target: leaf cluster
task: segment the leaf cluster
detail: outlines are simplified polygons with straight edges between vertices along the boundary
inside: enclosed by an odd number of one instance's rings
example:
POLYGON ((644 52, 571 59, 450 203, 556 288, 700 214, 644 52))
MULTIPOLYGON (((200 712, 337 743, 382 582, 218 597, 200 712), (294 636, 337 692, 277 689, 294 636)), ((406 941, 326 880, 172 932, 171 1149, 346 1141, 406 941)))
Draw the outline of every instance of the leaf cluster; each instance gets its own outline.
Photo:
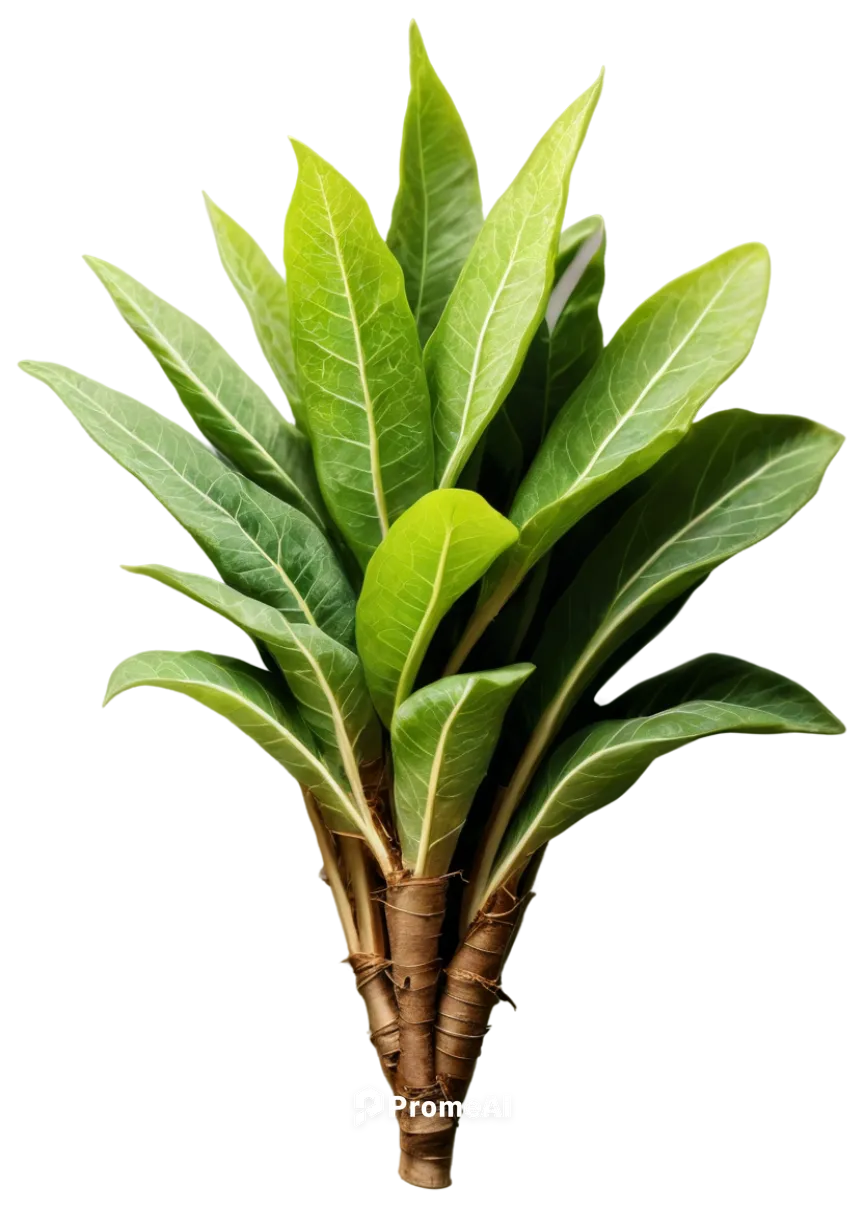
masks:
POLYGON ((151 651, 133 656, 113 671, 106 700, 140 684, 172 689, 202 702, 248 734, 301 783, 337 842, 361 840, 385 875, 439 876, 460 869, 469 881, 465 917, 469 921, 495 889, 517 881, 548 840, 629 789, 658 755, 717 732, 840 732, 841 723, 809 693, 779 674, 713 653, 643 683, 601 709, 594 701, 601 685, 666 624, 721 563, 779 529, 813 496, 842 438, 807 418, 732 410, 697 419, 701 407, 750 352, 767 298, 770 260, 758 243, 732 248, 656 290, 605 344, 598 310, 604 283, 605 224, 595 216, 562 230, 570 175, 601 92, 602 76, 556 119, 484 219, 475 159, 463 124, 412 26, 411 84, 403 135, 400 184, 386 240, 357 189, 313 150, 295 141, 298 173, 284 228, 284 277, 241 226, 206 198, 219 255, 293 415, 293 423, 202 326, 112 264, 86 258, 123 318, 164 369, 201 438, 137 401, 60 365, 27 362, 21 367, 53 389, 91 437, 165 506, 211 559, 217 579, 155 565, 130 568, 211 609, 247 633, 263 665, 200 652, 151 651))

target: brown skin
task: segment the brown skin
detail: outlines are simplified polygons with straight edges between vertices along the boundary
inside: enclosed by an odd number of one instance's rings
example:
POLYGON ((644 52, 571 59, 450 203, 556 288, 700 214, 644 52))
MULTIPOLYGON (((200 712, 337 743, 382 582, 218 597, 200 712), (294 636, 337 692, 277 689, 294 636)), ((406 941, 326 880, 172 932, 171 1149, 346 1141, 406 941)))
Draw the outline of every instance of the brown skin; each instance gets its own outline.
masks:
POLYGON ((417 878, 405 872, 390 880, 386 895, 386 921, 390 944, 391 970, 399 1016, 400 1052, 396 1076, 396 1091, 409 1102, 399 1114, 400 1136, 400 1176, 413 1185, 437 1189, 450 1185, 451 1121, 438 1117, 437 1104, 441 1097, 435 1066, 435 1028, 439 978, 441 970, 440 941, 446 910, 448 878, 417 878), (425 1101, 436 1103, 436 1115, 424 1117, 419 1106, 425 1101))
POLYGON ((464 1099, 479 1057, 493 1007, 499 1000, 510 1001, 499 984, 504 964, 528 899, 518 897, 507 887, 497 891, 475 918, 445 971, 444 984, 438 1006, 436 1061, 438 1077, 449 1098, 460 1100, 464 1099))
POLYGON ((448 1187, 458 1115, 439 1115, 437 1107, 442 1100, 463 1101, 472 1078, 493 1005, 500 1000, 509 1001, 500 984, 502 971, 531 894, 516 895, 514 884, 498 890, 472 924, 441 978, 440 935, 446 909, 447 878, 413 879, 405 873, 388 885, 386 918, 391 950, 391 973, 396 989, 401 1049, 394 1088, 409 1101, 400 1114, 400 1176, 410 1184, 431 1189, 448 1187), (423 1101, 436 1104, 436 1115, 424 1117, 419 1107, 423 1101), (409 1114, 413 1102, 416 1114, 409 1114))
POLYGON ((389 960, 376 954, 353 953, 347 959, 355 974, 356 988, 366 1004, 370 1031, 370 1039, 377 1052, 383 1073, 391 1089, 395 1089, 400 1043, 399 1018, 393 986, 389 974, 389 960))

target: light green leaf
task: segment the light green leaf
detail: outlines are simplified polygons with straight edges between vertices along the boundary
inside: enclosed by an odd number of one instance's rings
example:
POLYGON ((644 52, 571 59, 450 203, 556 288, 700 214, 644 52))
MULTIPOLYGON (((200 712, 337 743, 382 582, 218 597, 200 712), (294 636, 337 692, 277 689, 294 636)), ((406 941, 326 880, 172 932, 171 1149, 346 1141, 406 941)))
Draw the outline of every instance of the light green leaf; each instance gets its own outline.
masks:
POLYGON ((417 323, 421 344, 425 344, 437 323, 483 221, 477 167, 466 130, 452 100, 431 65, 417 25, 412 20, 410 28, 410 67, 411 87, 403 130, 400 182, 387 241, 403 271, 407 298, 417 323))
POLYGON ((223 455, 263 488, 309 515, 323 529, 327 524, 327 516, 315 477, 310 448, 306 438, 280 414, 263 392, 205 329, 116 267, 93 257, 84 258, 105 286, 124 319, 155 356, 200 430, 223 455))
POLYGON ((291 623, 317 625, 337 641, 353 644, 354 595, 338 562, 320 530, 303 514, 229 469, 188 432, 135 400, 61 366, 24 361, 20 368, 51 386, 97 444, 142 482, 196 540, 228 584, 280 610, 291 623))
POLYGON ((517 536, 514 527, 474 492, 453 489, 430 492, 399 519, 370 561, 357 608, 357 633, 358 649, 375 706, 387 726, 393 714, 409 694, 435 629, 453 603, 480 577, 495 558, 517 536))
POLYGON ((433 485, 433 460, 429 401, 415 322, 406 298, 402 270, 376 230, 367 204, 349 182, 307 147, 295 142, 299 174, 285 225, 285 257, 293 346, 319 480, 330 513, 363 567, 394 521, 433 485))
POLYGON ((546 306, 553 279, 556 253, 572 168, 600 94, 602 77, 563 113, 543 137, 516 178, 495 205, 481 229, 438 324, 426 347, 424 359, 432 400, 437 482, 441 487, 453 486, 478 440, 509 393, 546 306))
POLYGON ((268 673, 236 659, 199 652, 152 651, 135 655, 122 662, 111 675, 105 699, 106 704, 120 693, 134 687, 149 685, 176 691, 191 697, 225 717, 260 745, 319 800, 328 826, 333 830, 356 835, 365 835, 364 823, 342 780, 321 759, 315 749, 314 739, 299 716, 279 693, 278 682, 268 673))
POLYGON ((514 694, 534 668, 529 664, 520 664, 499 670, 459 675, 431 683, 408 697, 394 714, 392 745, 395 773, 395 811, 402 849, 403 866, 413 869, 416 876, 438 876, 448 872, 459 834, 499 739, 504 716, 514 694))
POLYGON ((464 643, 468 649, 536 561, 588 511, 621 487, 645 471, 682 438, 703 403, 743 360, 752 345, 767 298, 770 262, 763 246, 751 243, 735 249, 667 285, 635 311, 611 340, 580 387, 560 412, 520 488, 510 516, 520 530, 519 540, 495 566, 483 586, 480 606, 464 643))
POLYGON ((552 754, 533 791, 514 818, 503 845, 488 891, 504 882, 544 844, 589 813, 619 798, 642 774, 656 757, 705 736, 729 732, 838 734, 844 725, 805 689, 782 676, 739 659, 709 654, 639 686, 609 706, 605 713, 625 720, 604 720, 581 731, 552 754), (655 714, 641 715, 646 709, 660 709, 655 714))
POLYGON ((494 425, 506 414, 518 433, 527 459, 532 459, 561 408, 580 384, 602 351, 603 338, 598 309, 605 278, 604 260, 606 243, 604 222, 601 217, 591 217, 569 228, 562 234, 555 271, 555 283, 544 320, 540 323, 517 379, 494 425))
POLYGON ((300 398, 290 332, 289 312, 285 281, 252 237, 204 193, 205 201, 223 266, 248 312, 261 348, 290 404, 300 430, 306 430, 300 398))
POLYGON ((719 564, 780 528, 815 494, 826 468, 843 441, 839 435, 808 420, 784 416, 766 416, 736 410, 718 413, 695 425, 687 437, 653 470, 651 485, 596 548, 549 615, 544 634, 533 656, 539 670, 524 700, 534 731, 502 801, 502 808, 511 812, 555 735, 603 662, 671 602, 691 589, 719 564))
POLYGON ((381 756, 381 733, 357 655, 316 627, 291 623, 283 613, 211 578, 156 565, 125 567, 127 571, 155 579, 218 613, 264 644, 272 654, 296 700, 300 712, 318 742, 318 748, 331 760, 341 760, 355 796, 364 802, 360 766, 377 762, 381 756))

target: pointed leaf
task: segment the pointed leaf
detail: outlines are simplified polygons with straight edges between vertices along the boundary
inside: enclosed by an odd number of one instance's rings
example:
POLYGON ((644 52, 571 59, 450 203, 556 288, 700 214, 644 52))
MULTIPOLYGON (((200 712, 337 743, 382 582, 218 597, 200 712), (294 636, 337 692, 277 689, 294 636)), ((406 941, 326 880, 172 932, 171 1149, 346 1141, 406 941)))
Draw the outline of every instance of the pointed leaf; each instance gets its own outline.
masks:
POLYGON ((22 369, 51 386, 97 444, 142 482, 197 541, 227 583, 283 612, 292 623, 317 625, 337 641, 353 643, 354 595, 338 562, 320 530, 305 515, 228 469, 191 434, 137 401, 59 365, 24 361, 22 369))
POLYGON ((588 727, 566 742, 551 756, 533 791, 518 812, 505 837, 490 888, 501 884, 545 843, 589 813, 619 798, 658 756, 705 736, 722 733, 806 733, 835 734, 843 731, 842 723, 805 689, 779 674, 727 656, 708 655, 640 686, 608 707, 606 714, 629 717, 651 707, 662 711, 626 720, 607 720, 588 727))
POLYGON ((132 656, 117 667, 110 678, 105 703, 132 687, 148 685, 169 689, 192 697, 226 718, 257 742, 318 799, 330 829, 350 834, 364 835, 364 826, 345 784, 324 763, 315 750, 314 740, 300 718, 278 693, 278 682, 268 673, 236 659, 199 652, 151 651, 132 656))
POLYGON ((844 724, 807 690, 793 681, 745 660, 717 653, 700 656, 642 682, 627 690, 604 708, 604 714, 616 719, 640 718, 683 706, 688 702, 708 700, 739 705, 776 714, 781 719, 783 732, 798 732, 839 734, 845 731, 844 724))
POLYGON ((585 514, 619 488, 645 471, 682 438, 702 404, 748 355, 768 296, 769 260, 764 247, 752 243, 733 250, 669 284, 640 306, 618 331, 580 387, 561 410, 521 486, 510 517, 520 530, 519 542, 498 563, 484 585, 475 629, 482 631, 485 620, 494 615, 534 563, 585 514))
POLYGON ((836 433, 808 420, 733 410, 716 414, 695 425, 688 436, 652 471, 653 483, 595 550, 549 616, 544 635, 533 657, 539 667, 526 701, 547 744, 603 662, 665 607, 729 557, 761 540, 787 522, 815 494, 825 470, 843 441, 836 433))
POLYGON ((401 269, 375 228, 367 204, 349 182, 307 147, 295 142, 299 174, 285 225, 285 258, 293 344, 305 413, 314 450, 317 473, 327 506, 344 537, 363 567, 396 518, 433 485, 430 407, 416 328, 406 297, 401 269))
POLYGON ((404 866, 413 869, 416 876, 439 876, 448 871, 460 832, 498 742, 505 714, 515 693, 534 668, 529 664, 521 664, 499 670, 458 675, 431 683, 406 699, 394 715, 392 745, 395 774, 394 803, 404 866))
POLYGON ((357 655, 316 627, 291 623, 281 612, 208 577, 156 565, 124 568, 133 573, 148 576, 205 605, 235 624, 268 648, 294 696, 301 714, 315 736, 320 750, 331 759, 341 760, 355 793, 359 782, 358 765, 376 762, 381 756, 381 733, 357 655))
POLYGON ((155 356, 200 430, 224 456, 261 487, 306 513, 323 529, 327 526, 327 516, 317 484, 309 445, 305 437, 280 414, 263 392, 202 327, 116 267, 92 257, 84 258, 105 286, 124 319, 155 356))
POLYGON ((401 178, 387 241, 403 271, 407 298, 417 324, 421 344, 425 344, 437 323, 483 221, 477 168, 469 139, 455 105, 431 65, 417 25, 412 21, 410 28, 410 65, 411 87, 404 124, 401 158, 401 178))
POLYGON ((514 527, 475 493, 455 489, 434 491, 424 496, 398 520, 370 562, 357 608, 357 632, 358 648, 375 706, 386 725, 410 692, 435 628, 453 603, 482 575, 494 559, 517 536, 514 527))
POLYGON ((284 279, 252 237, 226 213, 217 206, 205 193, 204 197, 223 267, 248 311, 260 346, 290 404, 297 423, 302 431, 306 431, 300 398, 291 339, 287 293, 284 279))
POLYGON ((508 394, 548 301, 571 170, 601 90, 602 77, 563 113, 541 140, 520 172, 493 208, 480 231, 438 325, 427 344, 424 359, 432 399, 437 481, 443 488, 455 484, 476 443, 508 394))
POLYGON ((527 458, 532 459, 561 408, 584 379, 604 347, 598 309, 604 283, 605 229, 602 217, 591 217, 573 226, 562 234, 556 265, 555 282, 545 317, 538 328, 515 384, 503 407, 518 433, 527 458))

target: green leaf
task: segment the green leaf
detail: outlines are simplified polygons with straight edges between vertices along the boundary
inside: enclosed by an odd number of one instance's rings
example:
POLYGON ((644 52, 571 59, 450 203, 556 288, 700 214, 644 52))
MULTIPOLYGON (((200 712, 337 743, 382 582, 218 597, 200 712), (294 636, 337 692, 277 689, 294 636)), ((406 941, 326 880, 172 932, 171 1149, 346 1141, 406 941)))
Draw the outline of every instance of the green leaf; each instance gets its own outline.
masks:
POLYGON ((602 351, 603 338, 598 309, 605 278, 604 262, 606 242, 603 219, 595 216, 574 225, 562 234, 556 263, 555 282, 545 317, 536 332, 518 377, 495 424, 506 414, 518 433, 527 458, 533 459, 552 422, 571 395, 581 383, 602 351))
POLYGON ((315 736, 320 750, 331 759, 341 760, 356 797, 364 802, 359 766, 376 762, 381 758, 381 733, 357 655, 316 627, 291 623, 281 612, 208 577, 156 565, 123 568, 133 573, 155 579, 218 613, 264 644, 273 656, 295 698, 301 714, 315 736))
POLYGON ((434 630, 449 608, 480 577, 499 553, 516 538, 516 529, 478 495, 467 491, 453 489, 433 491, 420 499, 396 523, 370 561, 357 608, 357 644, 375 706, 387 726, 393 714, 409 694, 434 630))
POLYGON ((425 344, 437 323, 483 221, 481 197, 475 159, 465 128, 453 102, 431 65, 417 25, 412 20, 410 28, 410 68, 411 88, 404 123, 400 170, 400 187, 396 198, 387 243, 403 270, 407 298, 417 323, 421 344, 425 344))
POLYGON ((683 437, 702 404, 742 361, 752 345, 767 298, 770 262, 763 246, 751 243, 731 251, 667 285, 635 311, 611 340, 580 387, 560 412, 520 488, 510 516, 520 530, 519 540, 486 578, 473 631, 480 633, 535 562, 586 513, 622 486, 644 472, 683 437))
POLYGON ((116 267, 92 257, 84 258, 105 286, 126 322, 155 356, 200 430, 215 447, 257 484, 306 513, 323 529, 327 526, 327 516, 315 477, 310 448, 306 438, 280 414, 263 392, 205 329, 116 267))
POLYGON ((293 345, 318 476, 328 509, 363 568, 395 519, 433 486, 433 459, 429 400, 416 327, 406 298, 401 268, 376 230, 366 202, 346 179, 307 147, 294 142, 298 163, 297 183, 285 222, 285 257, 293 345))
POLYGON ((191 652, 151 651, 132 656, 120 664, 111 675, 105 699, 106 704, 120 693, 134 687, 149 685, 176 691, 191 697, 225 717, 259 744, 319 800, 328 826, 335 831, 358 835, 365 835, 364 823, 343 782, 318 756, 313 738, 296 712, 279 694, 278 682, 272 675, 240 660, 197 651, 191 652))
POLYGON ((604 661, 672 601, 691 588, 719 564, 780 528, 814 495, 825 471, 843 441, 837 433, 805 419, 732 410, 716 414, 695 425, 687 437, 652 471, 650 487, 594 550, 573 582, 550 613, 544 635, 533 656, 539 670, 528 693, 537 725, 536 737, 546 746, 604 661))
POLYGON ((403 866, 413 869, 416 876, 439 876, 447 872, 463 825, 496 746, 507 709, 515 693, 532 671, 531 664, 520 664, 499 670, 459 675, 431 683, 408 697, 395 713, 391 743, 395 770, 395 811, 402 849, 403 866))
POLYGON ((544 844, 589 813, 619 798, 642 774, 656 757, 705 736, 728 732, 837 734, 843 731, 842 723, 805 689, 778 674, 731 657, 709 654, 639 686, 609 706, 605 713, 621 719, 600 721, 566 741, 550 758, 531 795, 521 807, 507 832, 489 889, 501 884, 544 844), (642 713, 649 709, 660 709, 655 714, 642 713))
POLYGON ((302 409, 290 333, 289 311, 285 281, 252 237, 204 193, 205 201, 223 266, 248 312, 261 348, 290 404, 298 425, 305 432, 306 427, 302 409))
POLYGON ((543 137, 515 179, 495 205, 481 229, 439 322, 427 345, 424 358, 432 400, 438 485, 448 488, 456 482, 473 449, 510 390, 547 303, 552 283, 559 235, 568 192, 570 173, 600 94, 602 77, 564 112, 543 137))
POLYGON ((828 734, 840 730, 836 720, 804 689, 773 670, 729 655, 706 654, 680 661, 672 665, 644 676, 609 704, 619 718, 637 718, 677 707, 690 701, 746 701, 751 708, 770 707, 783 715, 790 728, 828 734))
POLYGON ((339 642, 353 643, 354 595, 338 562, 320 530, 303 514, 230 470, 187 431, 137 401, 63 367, 46 363, 22 362, 21 369, 49 385, 72 412, 95 442, 143 483, 196 540, 228 584, 278 609, 293 623, 317 625, 339 642))

